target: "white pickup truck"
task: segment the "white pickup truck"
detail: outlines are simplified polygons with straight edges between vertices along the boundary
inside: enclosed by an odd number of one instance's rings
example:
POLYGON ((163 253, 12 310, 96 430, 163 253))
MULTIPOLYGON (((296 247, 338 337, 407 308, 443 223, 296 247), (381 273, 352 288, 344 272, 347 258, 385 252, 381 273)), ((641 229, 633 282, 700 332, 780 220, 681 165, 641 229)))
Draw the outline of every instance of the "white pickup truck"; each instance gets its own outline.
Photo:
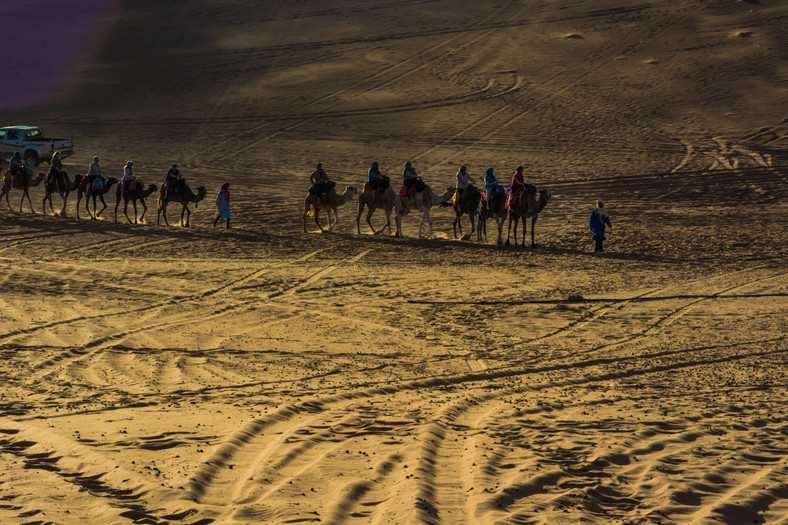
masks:
POLYGON ((39 165, 43 161, 49 162, 55 151, 60 151, 64 158, 73 153, 73 139, 46 138, 41 128, 32 126, 9 126, 0 128, 0 156, 9 160, 15 151, 20 151, 23 160, 28 167, 33 168, 39 165))

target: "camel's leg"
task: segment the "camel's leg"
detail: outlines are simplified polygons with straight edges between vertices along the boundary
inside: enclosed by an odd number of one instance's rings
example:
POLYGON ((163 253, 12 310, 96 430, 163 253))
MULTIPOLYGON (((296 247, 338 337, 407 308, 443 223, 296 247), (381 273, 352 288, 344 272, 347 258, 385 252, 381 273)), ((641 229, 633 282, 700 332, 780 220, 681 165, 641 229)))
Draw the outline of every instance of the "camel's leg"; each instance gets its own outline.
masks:
POLYGON ((9 208, 9 211, 13 211, 10 205, 10 203, 8 197, 9 191, 4 185, 1 191, 0 189, 0 200, 2 200, 2 197, 5 196, 6 201, 9 208))
POLYGON ((23 190, 22 196, 20 200, 20 210, 19 208, 20 214, 23 210, 23 206, 25 194, 25 191, 23 190))
POLYGON ((538 216, 539 215, 533 215, 531 223, 531 227, 532 249, 536 247, 535 240, 535 223, 537 222, 538 216))
POLYGON ((181 226, 185 227, 189 227, 189 220, 191 211, 188 207, 188 205, 184 205, 182 210, 181 219, 181 226), (185 216, 185 225, 184 222, 184 214, 185 216))
MULTIPOLYGON (((357 226, 357 234, 361 235, 360 228, 360 219, 364 209, 365 204, 364 204, 362 196, 360 194, 358 202, 358 211, 356 220, 357 226)), ((368 214, 367 221, 368 223, 369 221, 369 216, 368 214)), ((374 233, 374 229, 373 227, 373 231, 374 233)))
MULTIPOLYGON (((35 214, 36 213, 33 208, 31 200, 29 194, 29 190, 25 188, 23 195, 23 200, 26 196, 31 212, 35 214)), ((22 210, 20 205, 20 207, 20 213, 22 210)))
POLYGON ((508 218, 507 235, 507 236, 506 240, 504 244, 508 247, 510 244, 510 238, 512 227, 512 215, 510 214, 508 218))
POLYGON ((521 248, 525 249, 525 238, 527 234, 527 225, 526 221, 527 217, 524 215, 519 218, 522 222, 522 241, 520 244, 521 248))
POLYGON ((502 230, 505 219, 505 218, 501 217, 500 219, 496 217, 496 224, 498 228, 499 235, 498 238, 497 243, 499 246, 502 245, 502 230))
POLYGON ((423 220, 426 216, 426 220, 429 228, 429 239, 433 239, 434 237, 431 218, 429 211, 429 209, 426 209, 423 214, 423 220))
MULTIPOLYGON (((119 197, 116 201, 116 202, 114 210, 114 222, 117 223, 117 218, 118 210, 120 202, 120 198, 119 197)), ((124 214, 125 212, 125 204, 124 206, 124 214)))
POLYGON ((330 234, 332 231, 331 213, 333 209, 333 211, 335 219, 333 224, 336 224, 338 221, 337 209, 335 208, 327 207, 328 230, 330 234))
MULTIPOLYGON (((124 214, 131 225, 132 221, 129 216, 127 212, 128 202, 128 200, 124 199, 124 214)), ((135 220, 136 218, 136 212, 135 214, 135 220)))
MULTIPOLYGON (((144 199, 140 201, 140 202, 143 209, 142 213, 139 218, 139 222, 141 225, 144 221, 144 217, 147 211, 147 206, 145 201, 144 199)), ((135 218, 136 216, 136 206, 135 208, 135 218)))
POLYGON ((62 217, 66 217, 66 209, 67 203, 68 193, 60 193, 61 198, 63 202, 63 206, 61 211, 60 214, 62 217))
MULTIPOLYGON (((96 213, 96 219, 107 207, 107 205, 104 198, 102 194, 99 194, 98 197, 100 201, 101 201, 103 206, 101 210, 96 213)), ((95 199, 94 201, 94 212, 96 207, 95 203, 95 199)))
POLYGON ((86 194, 85 196, 86 204, 86 210, 90 218, 92 219, 93 217, 90 211, 89 206, 89 205, 91 198, 90 196, 86 194))
POLYGON ((377 235, 381 233, 385 227, 380 230, 381 231, 376 231, 372 223, 371 222, 371 216, 373 215, 374 209, 375 208, 369 207, 367 213, 365 221, 369 226, 371 228, 374 235, 377 235))
POLYGON ((47 197, 50 197, 50 207, 52 211, 53 215, 54 213, 54 209, 51 202, 51 197, 49 193, 45 193, 42 204, 43 211, 41 212, 46 215, 46 207, 47 197))
POLYGON ((380 231, 382 234, 383 229, 388 228, 388 234, 391 235, 391 216, 392 208, 385 208, 384 206, 384 212, 386 216, 386 224, 380 231))
POLYGON ((317 225, 321 233, 326 233, 326 231, 322 226, 319 221, 319 208, 315 207, 314 217, 316 225, 317 225))
POLYGON ((302 219, 303 232, 307 234, 306 223, 306 218, 308 215, 309 211, 311 207, 309 199, 309 196, 305 197, 304 208, 302 219))
POLYGON ((137 210, 136 199, 132 199, 132 203, 134 208, 135 219, 134 220, 134 224, 137 224, 137 210))
POLYGON ((168 227, 170 226, 168 222, 168 220, 166 214, 167 205, 163 204, 158 210, 157 225, 159 224, 159 218, 163 217, 165 221, 165 225, 168 227))
POLYGON ((454 238, 457 239, 458 237, 457 231, 459 228, 459 234, 461 238, 462 236, 461 217, 461 213, 457 212, 456 208, 455 211, 455 219, 453 222, 454 238))

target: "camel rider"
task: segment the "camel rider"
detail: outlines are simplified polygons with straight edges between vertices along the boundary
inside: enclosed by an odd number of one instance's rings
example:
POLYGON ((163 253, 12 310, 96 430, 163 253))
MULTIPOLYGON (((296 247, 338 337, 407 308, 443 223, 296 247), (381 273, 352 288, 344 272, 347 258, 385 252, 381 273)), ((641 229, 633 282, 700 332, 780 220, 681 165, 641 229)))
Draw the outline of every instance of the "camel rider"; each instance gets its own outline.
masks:
POLYGON ((489 209, 489 204, 493 194, 497 191, 497 181, 492 167, 488 167, 486 171, 484 179, 485 183, 485 189, 486 197, 487 209, 489 209))
POLYGON ((177 164, 173 163, 166 174, 164 183, 162 193, 165 197, 169 196, 169 191, 178 191, 183 181, 183 179, 179 170, 177 164))
POLYGON ((485 183, 485 191, 489 198, 492 193, 496 191, 497 185, 497 181, 492 167, 488 167, 486 171, 484 179, 485 183))
POLYGON ((19 172, 25 173, 25 167, 23 162, 21 158, 21 154, 19 151, 15 151, 9 162, 9 166, 8 168, 11 173, 12 177, 16 176, 19 172))
POLYGON ((370 186, 375 192, 377 195, 382 177, 382 175, 378 167, 377 161, 373 161, 368 171, 368 182, 370 186))
POLYGON ((423 191, 424 186, 417 174, 416 170, 412 166, 411 162, 407 161, 402 173, 404 186, 406 189, 406 195, 410 195, 414 191, 423 191))
POLYGON ((121 181, 120 188, 120 194, 123 195, 127 188, 128 184, 134 180, 134 170, 132 161, 127 161, 124 167, 123 174, 121 181))
POLYGON ((467 201, 470 195, 469 188, 471 184, 476 184, 476 181, 468 174, 466 165, 462 165, 456 175, 456 190, 459 200, 463 201, 467 201))
POLYGON ((103 180, 100 164, 99 166, 99 157, 94 155, 93 161, 89 166, 89 170, 85 177, 85 187, 89 187, 97 177, 103 180))
POLYGON ((50 163, 50 168, 49 172, 47 176, 47 183, 50 183, 62 174, 63 163, 61 157, 61 152, 57 151, 53 153, 50 163))
POLYGON ((310 180, 311 186, 309 192, 312 195, 316 195, 321 196, 327 194, 336 183, 332 182, 323 168, 322 163, 318 162, 315 169, 310 176, 310 180))
POLYGON ((524 167, 522 166, 518 166, 512 177, 511 186, 507 202, 507 209, 513 209, 517 202, 525 186, 523 173, 524 167))

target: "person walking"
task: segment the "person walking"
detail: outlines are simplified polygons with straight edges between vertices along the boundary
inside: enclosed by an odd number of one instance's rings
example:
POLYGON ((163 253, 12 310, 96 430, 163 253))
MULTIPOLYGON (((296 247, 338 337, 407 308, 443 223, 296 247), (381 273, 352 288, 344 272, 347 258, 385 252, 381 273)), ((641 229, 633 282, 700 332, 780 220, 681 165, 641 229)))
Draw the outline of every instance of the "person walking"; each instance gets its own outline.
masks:
POLYGON ((595 241, 595 248, 594 253, 603 252, 603 241, 606 240, 605 233, 605 226, 612 228, 608 213, 604 206, 605 202, 601 199, 597 199, 597 206, 592 213, 590 219, 590 228, 593 235, 592 239, 595 241))
POLYGON ((226 227, 230 228, 230 222, 231 218, 230 209, 230 201, 229 182, 225 182, 221 187, 216 199, 216 204, 218 208, 217 215, 213 223, 214 228, 220 219, 226 221, 226 227))

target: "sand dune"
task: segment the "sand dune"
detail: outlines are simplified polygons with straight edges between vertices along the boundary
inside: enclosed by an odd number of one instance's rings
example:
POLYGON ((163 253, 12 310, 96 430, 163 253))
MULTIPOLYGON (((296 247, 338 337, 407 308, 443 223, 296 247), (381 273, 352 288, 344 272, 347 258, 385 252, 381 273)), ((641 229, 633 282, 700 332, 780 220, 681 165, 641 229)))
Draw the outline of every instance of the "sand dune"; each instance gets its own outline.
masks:
MULTIPOLYGON (((241 4, 216 0, 97 3, 93 37, 63 48, 64 72, 3 109, 6 122, 42 125, 51 135, 74 137, 76 153, 65 161, 69 174, 83 173, 93 155, 100 155, 106 174, 118 178, 128 158, 146 182, 160 184, 169 165, 177 161, 192 188, 205 184, 209 196, 192 209, 191 228, 178 227, 179 208, 169 208, 170 227, 157 224, 155 193, 143 224, 114 223, 114 190, 99 220, 76 219, 76 194, 70 194, 66 218, 42 212, 43 186, 30 190, 35 213, 19 212, 19 190, 0 204, 0 351, 3 382, 0 404, 0 523, 785 523, 788 519, 786 205, 786 6, 778 1, 626 2, 447 2, 442 0, 241 4), (479 181, 489 165, 506 184, 515 166, 525 165, 526 180, 554 194, 535 226, 536 247, 498 247, 488 221, 488 242, 454 240, 452 208, 432 208, 434 239, 417 240, 419 213, 402 217, 403 238, 371 234, 362 215, 357 235, 355 200, 340 207, 334 233, 321 235, 311 218, 302 234, 303 201, 314 162, 321 161, 342 190, 362 187, 372 159, 398 184, 401 167, 408 159, 437 193, 452 183, 460 163, 479 181), (606 198, 613 223, 605 254, 593 255, 587 219, 599 197, 606 198), (212 228, 215 196, 221 181, 231 181, 233 229, 212 228)), ((375 229, 384 226, 380 209, 371 216, 375 229)))

